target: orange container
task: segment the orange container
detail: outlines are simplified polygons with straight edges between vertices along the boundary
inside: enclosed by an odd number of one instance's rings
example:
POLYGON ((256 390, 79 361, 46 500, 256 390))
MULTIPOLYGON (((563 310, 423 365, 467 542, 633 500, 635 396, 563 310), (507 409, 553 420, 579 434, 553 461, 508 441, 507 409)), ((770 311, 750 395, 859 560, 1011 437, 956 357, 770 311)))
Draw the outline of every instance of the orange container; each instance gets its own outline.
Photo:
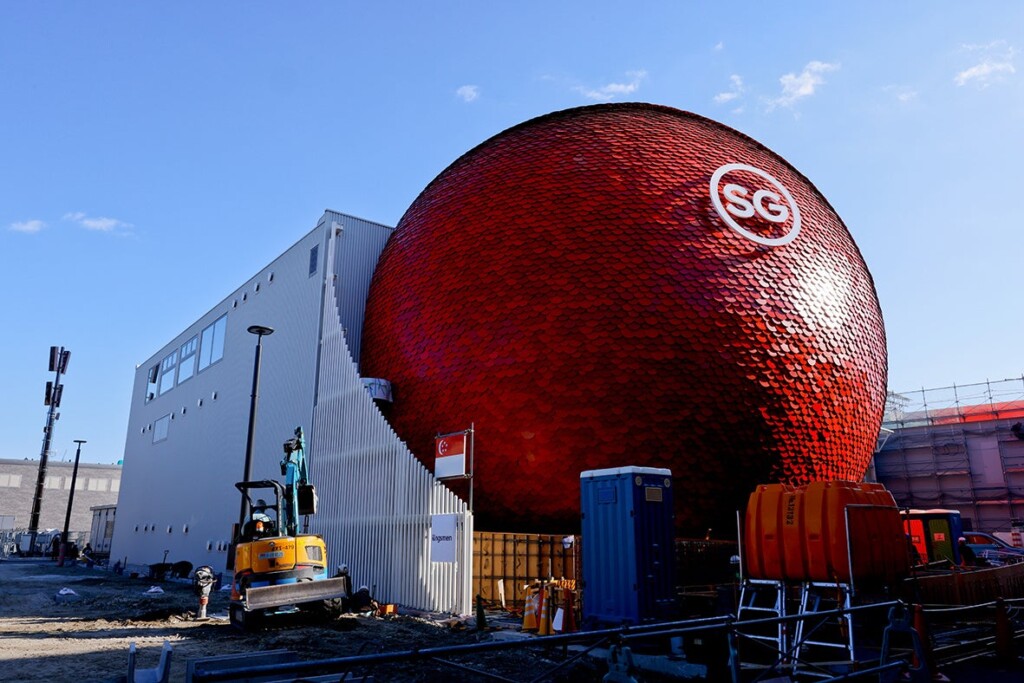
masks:
POLYGON ((744 548, 747 574, 750 578, 791 581, 848 582, 853 580, 890 583, 909 574, 909 562, 902 522, 891 494, 880 484, 835 481, 811 483, 797 488, 782 484, 762 485, 750 496, 745 519, 744 548))

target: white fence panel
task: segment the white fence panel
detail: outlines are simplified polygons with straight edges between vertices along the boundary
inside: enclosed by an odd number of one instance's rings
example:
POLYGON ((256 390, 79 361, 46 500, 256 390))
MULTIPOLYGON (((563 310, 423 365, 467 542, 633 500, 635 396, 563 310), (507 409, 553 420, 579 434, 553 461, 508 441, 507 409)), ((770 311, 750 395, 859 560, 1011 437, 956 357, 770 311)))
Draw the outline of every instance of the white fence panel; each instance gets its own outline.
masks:
MULTIPOLYGON (((355 367, 337 311, 334 278, 328 273, 324 303, 317 399, 309 442, 312 479, 320 491, 320 507, 312 530, 324 536, 333 565, 348 564, 355 586, 376 587, 374 595, 380 601, 423 610, 468 615, 472 610, 472 551, 473 521, 467 505, 436 480, 395 434, 366 391, 355 367), (457 563, 435 563, 430 560, 431 515, 457 514, 457 563)), ((333 264, 337 239, 332 236, 325 264, 333 264)))

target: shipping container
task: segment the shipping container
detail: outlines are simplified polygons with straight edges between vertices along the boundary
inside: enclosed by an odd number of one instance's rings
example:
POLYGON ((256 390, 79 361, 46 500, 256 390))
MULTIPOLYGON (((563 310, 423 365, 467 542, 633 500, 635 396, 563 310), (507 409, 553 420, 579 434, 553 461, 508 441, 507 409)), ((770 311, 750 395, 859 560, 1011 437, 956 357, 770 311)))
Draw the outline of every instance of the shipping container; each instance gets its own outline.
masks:
POLYGON ((674 580, 674 538, 672 476, 669 469, 631 466, 581 472, 583 614, 584 624, 633 624, 673 617, 675 609, 674 580))
POLYGON ((109 556, 111 543, 113 535, 116 512, 116 505, 91 506, 92 518, 91 528, 88 541, 95 555, 102 557, 109 556))

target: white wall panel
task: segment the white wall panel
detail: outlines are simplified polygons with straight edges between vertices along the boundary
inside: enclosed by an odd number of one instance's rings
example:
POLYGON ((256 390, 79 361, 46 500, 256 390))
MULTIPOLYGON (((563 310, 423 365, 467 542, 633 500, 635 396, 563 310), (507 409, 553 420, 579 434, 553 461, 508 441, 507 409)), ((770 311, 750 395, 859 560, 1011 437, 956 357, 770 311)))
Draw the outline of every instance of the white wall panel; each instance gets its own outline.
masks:
MULTIPOLYGON (((333 564, 348 563, 356 585, 376 586, 377 599, 419 609, 467 614, 471 611, 472 519, 466 504, 433 478, 394 433, 368 395, 355 368, 336 307, 325 304, 318 396, 310 442, 312 477, 323 491, 320 510, 314 521, 314 531, 324 535, 333 564), (458 514, 458 561, 454 564, 430 562, 431 516, 435 514, 458 514)), ((334 299, 333 278, 328 278, 328 303, 334 299)))

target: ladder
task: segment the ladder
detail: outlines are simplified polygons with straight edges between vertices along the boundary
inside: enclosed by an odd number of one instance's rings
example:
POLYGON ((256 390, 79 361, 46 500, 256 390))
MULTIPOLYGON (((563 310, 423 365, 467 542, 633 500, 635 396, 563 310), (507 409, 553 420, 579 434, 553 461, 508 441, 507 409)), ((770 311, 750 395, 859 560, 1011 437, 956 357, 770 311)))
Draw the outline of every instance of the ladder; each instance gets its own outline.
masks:
MULTIPOLYGON (((746 619, 780 618, 786 616, 787 586, 783 581, 748 579, 742 583, 739 605, 737 611, 737 622, 741 622, 746 619)), ((784 663, 788 658, 788 642, 787 623, 780 621, 774 627, 760 632, 749 629, 741 629, 742 623, 737 623, 737 633, 744 638, 768 645, 777 653, 777 660, 784 663)))
POLYGON ((840 658, 828 658, 828 662, 854 662, 854 637, 852 616, 848 611, 851 606, 852 585, 842 583, 830 583, 808 582, 803 585, 799 615, 812 615, 819 612, 843 610, 845 614, 819 619, 802 619, 798 621, 795 631, 793 644, 794 658, 794 673, 799 671, 807 675, 819 675, 830 679, 834 674, 807 660, 808 648, 821 648, 827 651, 839 651, 840 658))

